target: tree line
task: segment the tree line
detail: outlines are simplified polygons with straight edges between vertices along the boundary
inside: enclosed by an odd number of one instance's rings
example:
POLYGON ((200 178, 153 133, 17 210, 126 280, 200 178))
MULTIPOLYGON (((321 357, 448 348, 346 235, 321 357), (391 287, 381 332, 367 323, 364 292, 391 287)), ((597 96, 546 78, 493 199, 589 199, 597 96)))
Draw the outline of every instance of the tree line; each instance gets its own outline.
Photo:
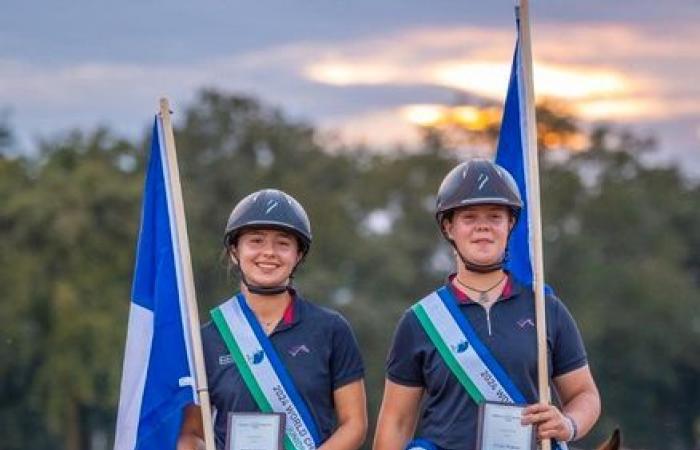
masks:
MULTIPOLYGON (((384 359, 397 318, 408 306, 445 279, 451 268, 450 250, 443 242, 433 218, 434 195, 444 174, 468 153, 441 129, 426 129, 424 143, 419 150, 328 147, 311 124, 295 120, 253 98, 204 89, 195 101, 177 114, 175 131, 200 313, 205 321, 210 308, 231 295, 237 283, 220 259, 224 224, 233 205, 249 191, 274 186, 292 193, 308 209, 314 236, 311 252, 295 282, 305 297, 340 310, 352 323, 364 352, 371 421, 376 415, 382 391, 384 359)), ((0 125, 0 281, 5 298, 0 303, 0 431, 5 449, 104 449, 112 446, 145 165, 150 136, 135 140, 120 138, 107 129, 77 130, 41 142, 37 154, 17 156, 10 123, 0 125)), ((546 278, 576 317, 586 342, 591 366, 602 393, 603 415, 587 443, 597 442, 615 426, 622 426, 629 447, 686 449, 697 443, 693 430, 700 427, 700 314, 696 306, 700 281, 700 188, 674 166, 656 167, 642 164, 643 155, 654 150, 654 142, 609 125, 583 131, 572 117, 544 105, 539 126, 552 132, 585 134, 587 148, 576 153, 551 150, 542 142, 541 171, 546 278)), ((493 144, 494 132, 485 137, 493 144)))

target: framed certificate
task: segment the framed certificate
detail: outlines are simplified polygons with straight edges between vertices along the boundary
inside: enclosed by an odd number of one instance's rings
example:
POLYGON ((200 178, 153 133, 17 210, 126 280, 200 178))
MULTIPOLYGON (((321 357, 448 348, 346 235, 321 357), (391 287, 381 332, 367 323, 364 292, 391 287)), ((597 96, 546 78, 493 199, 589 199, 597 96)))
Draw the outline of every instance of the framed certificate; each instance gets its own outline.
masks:
POLYGON ((227 423, 226 445, 225 450, 283 450, 283 446, 285 425, 285 415, 282 413, 229 413, 227 423))
POLYGON ((533 425, 521 425, 521 413, 526 406, 493 402, 485 402, 479 406, 479 415, 477 441, 477 450, 534 450, 536 446, 535 434, 533 425))

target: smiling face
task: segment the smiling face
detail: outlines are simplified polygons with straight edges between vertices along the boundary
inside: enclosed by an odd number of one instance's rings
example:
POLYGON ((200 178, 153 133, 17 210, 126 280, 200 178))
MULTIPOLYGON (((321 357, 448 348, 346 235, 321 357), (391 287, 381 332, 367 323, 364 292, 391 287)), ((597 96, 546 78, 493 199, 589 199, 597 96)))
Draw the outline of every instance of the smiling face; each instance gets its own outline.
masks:
POLYGON ((507 207, 500 205, 487 205, 476 205, 454 210, 451 219, 445 218, 442 224, 447 237, 453 240, 458 250, 467 260, 480 265, 486 265, 495 263, 501 260, 506 247, 510 229, 514 223, 511 213, 507 207))
POLYGON ((278 286, 286 284, 294 268, 302 257, 296 237, 292 234, 284 231, 272 229, 250 229, 242 232, 238 238, 235 248, 231 247, 231 256, 241 269, 250 284, 266 287, 278 286))

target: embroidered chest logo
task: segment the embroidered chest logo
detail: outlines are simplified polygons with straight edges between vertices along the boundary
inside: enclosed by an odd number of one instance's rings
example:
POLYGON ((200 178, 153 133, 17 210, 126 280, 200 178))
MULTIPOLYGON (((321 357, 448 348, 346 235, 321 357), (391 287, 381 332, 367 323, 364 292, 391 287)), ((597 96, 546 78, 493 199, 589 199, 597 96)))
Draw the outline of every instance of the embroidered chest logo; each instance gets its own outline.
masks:
POLYGON ((296 357, 301 354, 310 354, 310 349, 304 344, 300 344, 302 345, 297 345, 293 346, 288 349, 288 353, 293 357, 296 357))
POLYGON ((525 329, 526 327, 530 327, 534 328, 535 326, 533 319, 529 318, 522 318, 516 322, 518 326, 522 329, 525 329))
POLYGON ((250 363, 256 365, 260 363, 264 360, 265 355, 263 350, 260 350, 252 354, 246 355, 246 357, 250 363))

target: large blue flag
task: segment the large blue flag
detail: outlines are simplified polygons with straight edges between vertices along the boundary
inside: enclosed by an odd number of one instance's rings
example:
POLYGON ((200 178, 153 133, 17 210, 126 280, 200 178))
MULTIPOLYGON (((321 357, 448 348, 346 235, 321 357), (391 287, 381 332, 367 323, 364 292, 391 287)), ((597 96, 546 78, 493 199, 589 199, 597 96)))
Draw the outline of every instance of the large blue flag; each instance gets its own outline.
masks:
POLYGON ((516 44, 506 99, 503 112, 496 157, 496 163, 504 167, 514 178, 519 188, 523 204, 519 221, 511 235, 508 247, 509 256, 505 266, 522 284, 533 285, 533 273, 531 261, 531 242, 527 198, 527 168, 528 140, 526 136, 527 128, 525 109, 524 74, 521 59, 520 40, 516 44))
POLYGON ((183 407, 195 399, 193 385, 194 373, 189 350, 190 346, 185 304, 182 294, 184 290, 177 252, 177 237, 173 217, 172 196, 166 183, 167 169, 161 118, 156 117, 143 197, 143 205, 132 291, 115 441, 115 450, 174 450, 182 420, 183 407))
MULTIPOLYGON (((505 168, 514 178, 519 188, 523 204, 519 221, 511 234, 508 246, 509 253, 506 268, 516 279, 529 286, 534 286, 532 259, 533 257, 531 223, 528 205, 528 155, 535 157, 537 149, 530 149, 527 134, 528 127, 537 125, 528 123, 527 104, 527 97, 525 89, 525 68, 523 64, 521 43, 519 38, 516 43, 507 93, 503 113, 495 162, 505 168)), ((567 444, 563 442, 557 442, 553 440, 553 450, 567 450, 567 444)), ((516 26, 520 32, 519 11, 516 8, 516 26)), ((553 294, 551 287, 545 284, 544 289, 547 294, 553 294)))
MULTIPOLYGON (((537 150, 528 148, 527 130, 529 125, 526 110, 525 76, 520 41, 519 38, 516 43, 509 83, 503 113, 495 162, 505 168, 514 178, 518 186, 523 203, 520 218, 510 237, 508 248, 508 258, 505 266, 508 271, 522 283, 530 286, 534 284, 532 261, 532 238, 528 203, 527 164, 528 154, 534 154, 537 150)), ((545 293, 553 294, 552 288, 545 284, 545 293)))

